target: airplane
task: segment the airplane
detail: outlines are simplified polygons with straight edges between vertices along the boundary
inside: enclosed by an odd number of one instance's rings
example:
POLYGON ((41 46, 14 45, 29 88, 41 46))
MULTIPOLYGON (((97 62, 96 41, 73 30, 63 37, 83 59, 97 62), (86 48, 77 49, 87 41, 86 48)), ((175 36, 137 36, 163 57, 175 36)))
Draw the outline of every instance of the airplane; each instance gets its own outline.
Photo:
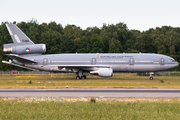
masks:
POLYGON ((168 56, 159 54, 141 53, 119 53, 117 54, 109 53, 84 54, 80 54, 76 53, 72 54, 53 54, 41 55, 46 52, 46 44, 34 44, 31 39, 26 36, 15 24, 6 24, 9 33, 14 43, 4 44, 3 50, 6 54, 5 55, 11 58, 9 61, 1 61, 4 63, 24 68, 32 70, 49 71, 47 72, 77 73, 76 79, 86 79, 86 76, 82 73, 89 73, 93 75, 97 75, 103 77, 112 77, 113 73, 122 72, 148 72, 150 75, 150 80, 153 80, 152 74, 154 74, 154 72, 166 70, 174 68, 179 64, 173 58, 168 56))

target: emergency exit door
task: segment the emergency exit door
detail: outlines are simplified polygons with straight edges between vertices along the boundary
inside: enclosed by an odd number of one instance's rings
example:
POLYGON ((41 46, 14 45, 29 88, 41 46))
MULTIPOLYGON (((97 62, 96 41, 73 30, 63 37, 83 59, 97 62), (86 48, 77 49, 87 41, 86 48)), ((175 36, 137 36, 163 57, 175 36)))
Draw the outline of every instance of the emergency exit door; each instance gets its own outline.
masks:
POLYGON ((130 58, 129 63, 130 65, 134 65, 134 59, 132 58, 130 58))
POLYGON ((164 58, 161 58, 161 65, 164 65, 164 58))
POLYGON ((43 65, 47 65, 48 64, 48 60, 49 59, 45 58, 43 60, 43 65))

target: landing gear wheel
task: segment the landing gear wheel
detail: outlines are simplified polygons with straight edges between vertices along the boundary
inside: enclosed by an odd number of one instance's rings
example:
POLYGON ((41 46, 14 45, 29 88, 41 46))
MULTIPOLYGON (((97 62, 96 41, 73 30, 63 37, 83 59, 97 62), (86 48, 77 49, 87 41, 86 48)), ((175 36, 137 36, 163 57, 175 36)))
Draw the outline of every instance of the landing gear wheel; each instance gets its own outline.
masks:
POLYGON ((81 78, 78 76, 75 78, 78 80, 81 78))
POLYGON ((148 78, 151 80, 153 80, 153 77, 148 78))
POLYGON ((82 76, 82 79, 86 79, 86 76, 82 76))
POLYGON ((83 77, 82 75, 81 79, 85 79, 84 75, 83 77))

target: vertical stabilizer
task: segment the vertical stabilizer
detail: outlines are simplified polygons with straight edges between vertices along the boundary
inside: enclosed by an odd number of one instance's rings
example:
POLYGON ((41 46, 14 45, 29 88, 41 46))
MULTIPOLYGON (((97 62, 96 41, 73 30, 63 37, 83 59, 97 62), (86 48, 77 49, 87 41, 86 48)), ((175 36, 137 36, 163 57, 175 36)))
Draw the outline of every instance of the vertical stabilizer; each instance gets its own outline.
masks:
POLYGON ((34 44, 20 29, 14 24, 6 24, 6 26, 12 39, 14 43, 6 44, 4 44, 3 48, 3 52, 8 53, 20 55, 39 54, 38 55, 42 53, 45 53, 46 52, 46 48, 45 44, 34 44))
POLYGON ((35 44, 29 39, 31 38, 29 38, 14 24, 6 24, 6 26, 12 39, 15 45, 16 44, 35 44))

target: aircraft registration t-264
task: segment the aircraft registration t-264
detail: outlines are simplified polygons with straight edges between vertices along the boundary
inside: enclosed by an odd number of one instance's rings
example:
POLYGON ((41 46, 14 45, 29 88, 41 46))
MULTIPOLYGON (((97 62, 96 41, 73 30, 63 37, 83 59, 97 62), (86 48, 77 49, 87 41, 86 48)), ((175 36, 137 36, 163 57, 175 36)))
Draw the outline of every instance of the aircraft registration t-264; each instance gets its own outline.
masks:
POLYGON ((4 63, 28 69, 34 70, 38 70, 52 72, 76 73, 77 75, 76 79, 86 79, 86 76, 82 74, 86 72, 94 75, 98 75, 102 77, 112 77, 114 72, 150 72, 150 80, 153 80, 152 73, 154 72, 166 70, 176 67, 179 64, 173 58, 165 55, 157 54, 137 54, 132 53, 124 54, 125 53, 119 54, 81 54, 53 54, 41 55, 46 52, 46 44, 34 44, 18 27, 14 24, 6 24, 7 28, 12 39, 14 43, 8 44, 4 44, 3 51, 10 54, 4 54, 13 60, 5 61, 1 61, 4 63))

